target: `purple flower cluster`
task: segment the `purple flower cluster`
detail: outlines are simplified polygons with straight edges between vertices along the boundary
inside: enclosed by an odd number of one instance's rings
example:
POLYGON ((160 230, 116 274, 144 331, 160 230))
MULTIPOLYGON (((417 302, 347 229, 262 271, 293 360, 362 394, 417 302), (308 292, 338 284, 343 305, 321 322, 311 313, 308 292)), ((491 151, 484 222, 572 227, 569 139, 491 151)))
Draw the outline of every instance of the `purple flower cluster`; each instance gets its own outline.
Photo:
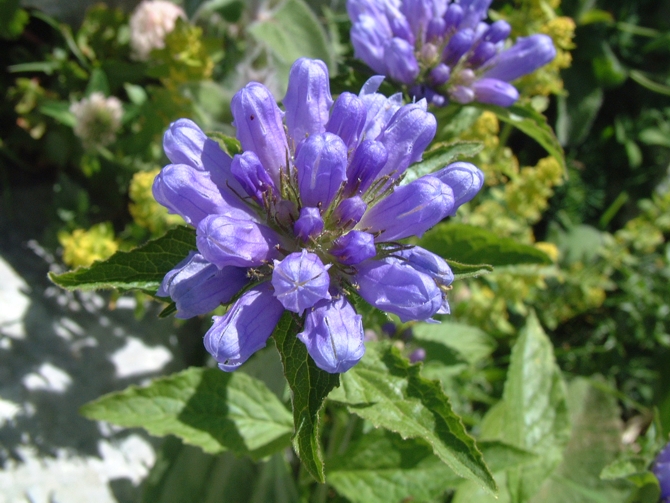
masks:
POLYGON ((420 157, 436 133, 436 120, 426 109, 426 100, 402 106, 400 93, 388 98, 376 92, 384 77, 371 78, 358 95, 343 92, 334 103, 331 97, 328 72, 324 62, 302 58, 292 66, 282 112, 267 88, 253 81, 232 97, 231 108, 237 137, 244 153, 229 157, 191 121, 183 118, 172 124, 164 137, 164 149, 171 162, 156 177, 152 191, 156 200, 196 228, 197 249, 167 274, 157 295, 172 298, 182 319, 208 312, 221 304, 233 303, 224 316, 215 316, 213 325, 205 336, 205 345, 224 371, 234 370, 265 344, 285 309, 304 317, 299 337, 318 367, 330 373, 345 372, 359 361, 365 350, 363 324, 347 296, 354 292, 374 306, 399 316, 401 320, 429 320, 434 314, 450 312, 445 293, 454 276, 444 260, 425 249, 399 244, 397 240, 422 234, 476 195, 483 184, 483 174, 472 164, 460 162, 401 186, 402 173, 420 157))
POLYGON ((551 38, 543 33, 520 38, 510 48, 504 48, 512 27, 502 19, 491 24, 484 23, 491 0, 347 0, 347 9, 352 22, 351 39, 356 56, 377 72, 408 86, 409 94, 418 98, 425 98, 434 105, 443 106, 450 100, 463 104, 475 101, 506 107, 512 105, 519 97, 518 91, 510 82, 537 69, 553 60, 556 54, 551 38))
POLYGON ((658 480, 661 490, 660 503, 670 503, 670 443, 668 443, 657 456, 652 467, 652 471, 658 480))

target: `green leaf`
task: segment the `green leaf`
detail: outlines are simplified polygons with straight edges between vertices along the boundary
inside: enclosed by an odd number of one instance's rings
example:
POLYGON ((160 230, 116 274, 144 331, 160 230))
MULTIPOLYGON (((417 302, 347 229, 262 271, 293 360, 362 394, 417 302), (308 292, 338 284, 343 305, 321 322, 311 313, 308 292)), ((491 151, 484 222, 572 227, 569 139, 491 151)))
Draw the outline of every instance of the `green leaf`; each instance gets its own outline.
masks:
POLYGON ((206 452, 215 453, 229 450, 238 455, 249 455, 256 460, 287 447, 292 429, 291 415, 273 393, 260 381, 240 372, 228 374, 217 369, 191 368, 182 372, 155 380, 146 387, 131 386, 125 390, 106 395, 83 406, 80 411, 86 418, 106 421, 126 427, 142 427, 155 436, 176 435, 186 443, 200 447, 206 452))
POLYGON ((451 260, 466 264, 488 264, 492 266, 509 266, 523 264, 537 264, 548 265, 552 263, 550 258, 542 251, 532 246, 519 243, 510 238, 500 237, 493 233, 484 229, 464 224, 444 222, 429 230, 419 241, 419 245, 445 258, 451 264, 451 260))
POLYGON ((473 103, 472 106, 493 112, 502 121, 510 124, 535 140, 552 156, 557 160, 565 173, 567 171, 564 153, 562 148, 552 129, 548 124, 545 116, 528 106, 515 105, 505 108, 477 103, 473 103))
POLYGON ((510 468, 528 464, 538 460, 539 456, 531 451, 525 450, 498 440, 482 440, 477 443, 483 453, 485 461, 490 468, 492 472, 496 473, 510 468))
POLYGON ((445 144, 438 144, 423 154, 423 160, 409 167, 401 184, 406 184, 420 177, 438 170, 459 159, 472 157, 479 153, 484 145, 480 142, 468 141, 470 142, 463 141, 445 144))
POLYGON ((431 447, 423 441, 416 439, 402 439, 399 435, 383 429, 375 429, 364 434, 349 446, 345 452, 330 459, 327 464, 327 482, 340 494, 353 503, 393 503, 407 501, 414 503, 432 502, 449 488, 456 487, 462 480, 434 454, 431 447))
POLYGON ((319 436, 320 422, 319 413, 326 397, 334 387, 339 386, 339 374, 331 374, 319 369, 309 355, 305 345, 295 337, 301 329, 292 314, 286 311, 280 320, 273 334, 274 339, 281 358, 285 376, 290 388, 295 429, 292 441, 294 449, 307 470, 318 482, 325 482, 324 465, 319 436))
POLYGON ((232 157, 237 154, 242 153, 242 149, 241 144, 236 138, 229 136, 219 132, 208 132, 207 134, 209 138, 210 138, 217 142, 222 150, 232 157))
POLYGON ((74 127, 76 123, 75 115, 70 110, 70 103, 63 101, 44 101, 38 108, 41 113, 45 115, 53 118, 65 126, 74 127))
POLYGON ((3 14, 0 17, 0 38, 11 39, 17 39, 29 21, 30 16, 29 16, 28 12, 20 8, 20 0, 0 0, 0 10, 3 14))
POLYGON ((453 260, 445 259, 452 270, 455 280, 459 280, 469 278, 475 278, 494 271, 494 267, 488 264, 464 264, 453 260))
POLYGON ((422 347, 427 348, 431 346, 444 346, 456 352, 469 364, 475 364, 491 355, 497 345, 496 340, 478 328, 460 323, 449 321, 444 321, 440 324, 424 323, 417 323, 412 328, 413 339, 422 347))
POLYGON ((329 399, 346 404, 350 411, 370 421, 375 427, 382 427, 398 433, 404 438, 421 438, 430 444, 435 454, 459 476, 473 480, 487 488, 492 494, 497 491, 496 484, 474 441, 467 433, 459 417, 453 412, 448 398, 444 393, 439 383, 420 377, 420 365, 412 365, 401 356, 397 348, 387 345, 378 346, 369 344, 364 359, 342 376, 342 386, 330 395, 329 399))
POLYGON ((525 502, 535 495, 543 481, 561 463, 563 450, 569 438, 570 426, 568 415, 565 386, 559 369, 555 362, 552 344, 542 329, 535 314, 531 313, 526 324, 512 350, 510 365, 503 395, 504 407, 501 439, 510 444, 536 453, 542 457, 538 462, 522 468, 511 469, 507 472, 508 486, 513 502, 525 502))
POLYGON ((49 278, 57 285, 70 290, 79 289, 85 290, 111 288, 126 289, 139 289, 151 292, 155 292, 159 287, 166 273, 187 256, 189 252, 196 249, 194 230, 186 227, 179 227, 168 231, 166 235, 128 252, 117 252, 104 262, 96 262, 88 268, 81 268, 61 274, 50 273, 49 278))
POLYGON ((98 68, 94 68, 91 73, 91 75, 85 91, 85 95, 88 96, 96 92, 102 93, 103 95, 108 96, 110 92, 109 82, 105 73, 102 69, 98 68))
POLYGON ((251 24, 247 30, 257 41, 263 43, 275 58, 280 71, 281 81, 285 81, 288 75, 288 70, 295 60, 301 57, 307 57, 323 60, 334 75, 335 65, 333 51, 322 26, 312 10, 301 0, 287 0, 279 5, 277 9, 271 12, 261 20, 251 24))
POLYGON ((646 472, 648 467, 648 463, 647 460, 639 456, 631 456, 633 457, 622 458, 612 462, 603 468, 600 474, 600 478, 604 480, 613 480, 625 478, 631 475, 646 472))

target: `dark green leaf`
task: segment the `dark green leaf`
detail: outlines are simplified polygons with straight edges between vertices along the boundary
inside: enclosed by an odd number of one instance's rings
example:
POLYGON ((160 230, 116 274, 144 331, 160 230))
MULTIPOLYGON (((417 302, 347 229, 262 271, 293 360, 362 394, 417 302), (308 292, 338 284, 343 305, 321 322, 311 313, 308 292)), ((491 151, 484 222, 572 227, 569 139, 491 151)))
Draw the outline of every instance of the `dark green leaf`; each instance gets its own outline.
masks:
POLYGON ((221 149, 225 151, 228 155, 233 156, 242 153, 242 149, 241 144, 236 138, 229 136, 219 132, 208 132, 207 135, 212 139, 218 143, 221 149))
POLYGON ((401 356, 397 348, 386 345, 377 346, 369 344, 364 359, 342 376, 342 385, 330 395, 329 399, 346 404, 350 411, 372 422, 374 426, 385 428, 398 433, 404 438, 421 438, 430 444, 434 453, 458 475, 472 480, 484 486, 493 494, 497 491, 496 485, 474 441, 467 433, 459 417, 453 412, 448 398, 444 393, 439 383, 420 377, 420 365, 412 365, 401 356))
POLYGON ((0 16, 0 38, 11 39, 15 39, 22 33, 25 26, 28 23, 30 16, 25 10, 20 8, 20 0, 0 0, 0 12, 2 12, 2 16, 0 16))
POLYGON ((196 249, 194 230, 186 227, 178 227, 170 231, 164 236, 128 252, 117 252, 104 262, 97 262, 88 268, 81 268, 61 274, 49 274, 50 279, 57 285, 70 290, 77 289, 87 290, 108 288, 129 289, 140 289, 154 293, 159 287, 166 273, 187 256, 189 252, 196 249))
POLYGON ((471 158, 480 152, 483 148, 483 144, 479 142, 471 142, 462 141, 448 144, 438 144, 423 154, 423 160, 410 166, 406 172, 405 176, 402 183, 406 184, 420 177, 443 168, 450 163, 465 158, 471 158))
POLYGON ((104 71, 100 68, 96 68, 92 70, 90 78, 85 91, 86 96, 90 96, 92 94, 97 92, 101 93, 107 97, 110 93, 110 89, 108 80, 106 75, 104 71))
POLYGON ((592 74, 589 63, 577 60, 572 67, 561 72, 565 85, 571 91, 566 95, 557 96, 558 114, 556 122, 556 133, 561 145, 579 145, 585 140, 595 120, 603 102, 604 92, 592 74))
POLYGON ((293 315, 286 310, 273 334, 276 345, 281 357, 284 373, 290 387, 295 429, 292 440, 294 449, 310 474, 321 483, 325 482, 323 459, 319 436, 320 423, 319 412, 326 397, 334 387, 339 385, 339 374, 331 374, 319 369, 309 355, 305 345, 295 337, 300 332, 300 328, 293 315))
POLYGON ((478 108, 491 111, 502 121, 512 125, 536 141, 552 156, 557 160, 565 173, 566 169, 565 156, 562 148, 552 129, 548 124, 545 116, 529 107, 516 105, 506 108, 499 107, 491 105, 475 104, 478 108))
POLYGON ((484 229, 460 223, 443 222, 424 234, 418 244, 423 247, 443 257, 451 263, 452 260, 464 264, 489 264, 493 266, 509 266, 523 264, 538 264, 547 265, 552 263, 550 258, 542 251, 532 246, 519 243, 510 238, 500 237, 493 233, 484 229))
POLYGON ((288 446, 292 426, 290 413, 271 391, 260 381, 240 372, 228 374, 217 369, 191 368, 179 373, 155 380, 145 387, 132 386, 123 391, 109 394, 85 405, 80 410, 83 415, 91 419, 102 420, 126 427, 142 427, 155 436, 176 435, 186 443, 198 446, 208 453, 215 453, 229 450, 239 455, 249 455, 256 460, 288 446))
POLYGON ((444 346, 456 352, 469 364, 474 364, 488 357, 495 349, 497 345, 495 340, 479 328, 451 321, 444 321, 440 324, 424 323, 418 323, 412 327, 413 338, 421 346, 425 348, 429 345, 439 345, 444 346))
POLYGON ((493 271, 494 270, 493 266, 486 264, 465 264, 452 260, 446 259, 455 276, 455 280, 459 280, 469 278, 475 278, 493 271))
POLYGON ((39 111, 43 114, 53 118, 62 124, 73 128, 77 121, 70 110, 70 103, 62 101, 44 101, 39 107, 39 111))

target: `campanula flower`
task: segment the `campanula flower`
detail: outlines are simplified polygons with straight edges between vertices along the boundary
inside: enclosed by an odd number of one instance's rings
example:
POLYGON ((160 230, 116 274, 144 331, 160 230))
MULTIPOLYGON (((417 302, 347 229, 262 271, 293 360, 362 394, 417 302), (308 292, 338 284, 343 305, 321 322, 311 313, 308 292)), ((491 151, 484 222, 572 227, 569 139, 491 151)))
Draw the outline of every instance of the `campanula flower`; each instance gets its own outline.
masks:
POLYGON ((658 480, 661 491, 660 499, 661 503, 670 503, 670 442, 661 451, 657 456, 652 467, 652 471, 658 480))
POLYGON ((406 87, 410 95, 418 99, 424 98, 433 105, 444 106, 449 100, 464 104, 474 101, 506 107, 512 105, 519 97, 518 91, 510 82, 537 69, 553 60, 557 53, 549 36, 541 34, 518 38, 514 44, 506 43, 512 29, 506 21, 500 20, 488 25, 485 21, 492 0, 396 0, 385 2, 377 0, 347 0, 347 10, 352 21, 351 38, 355 56, 375 71, 385 75, 406 87))
MULTIPOLYGON (((233 97, 231 110, 243 152, 230 158, 192 122, 183 118, 170 126, 163 143, 170 162, 156 178, 153 189, 156 200, 196 228, 197 249, 166 275, 158 295, 173 298, 180 318, 202 314, 220 305, 230 305, 225 316, 217 316, 205 337, 205 346, 224 371, 234 370, 265 344, 285 310, 293 313, 303 327, 297 336, 319 368, 332 373, 345 372, 359 361, 365 351, 363 324, 350 299, 355 293, 374 306, 399 316, 401 320, 432 320, 432 315, 449 312, 446 293, 454 276, 444 260, 423 249, 401 244, 397 240, 420 235, 475 196, 483 181, 483 174, 470 163, 456 163, 404 185, 399 185, 407 168, 419 159, 435 135, 437 124, 424 99, 404 107, 399 94, 388 98, 376 92, 383 78, 373 76, 358 94, 344 93, 333 102, 326 67, 322 62, 303 58, 293 64, 282 111, 263 84, 250 83, 233 97)), ((399 32, 410 25, 394 25, 399 32)))

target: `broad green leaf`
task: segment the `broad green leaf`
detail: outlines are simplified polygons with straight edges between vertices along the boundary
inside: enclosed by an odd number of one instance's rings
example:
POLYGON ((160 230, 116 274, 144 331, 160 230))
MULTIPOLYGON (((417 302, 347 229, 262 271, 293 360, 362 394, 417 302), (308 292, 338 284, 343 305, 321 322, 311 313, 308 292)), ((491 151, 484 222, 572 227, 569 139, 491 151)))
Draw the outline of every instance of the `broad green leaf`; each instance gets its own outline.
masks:
POLYGON ((470 141, 463 141, 445 144, 438 144, 423 154, 423 160, 409 167, 401 184, 406 184, 420 177, 434 172, 459 159, 473 157, 481 151, 483 147, 483 143, 470 141))
POLYGON ((444 222, 429 230, 419 241, 419 245, 443 257, 448 261, 452 260, 464 264, 488 264, 492 266, 509 266, 523 264, 538 264, 547 265, 552 263, 550 258, 542 251, 532 246, 520 243, 510 238, 500 237, 493 233, 484 229, 465 224, 449 222, 444 222))
POLYGON ((26 10, 20 8, 20 0, 0 0, 0 10, 4 13, 0 18, 0 38, 9 39, 17 39, 29 21, 30 16, 26 10))
POLYGON ((229 136, 219 132, 208 132, 208 137, 209 137, 217 142, 222 150, 232 157, 238 154, 242 153, 242 149, 241 144, 236 138, 229 136))
POLYGON ((166 273, 187 256, 189 252, 196 249, 194 230, 186 227, 179 227, 169 231, 164 236, 128 252, 119 251, 104 262, 97 262, 88 268, 81 268, 61 274, 49 274, 50 279, 56 284, 64 288, 72 290, 77 289, 85 290, 109 288, 128 289, 139 289, 154 292, 158 289, 166 273))
POLYGON ((549 476, 562 460, 562 453, 569 438, 570 426, 568 415, 565 386, 559 369, 555 362, 552 344, 542 329, 535 314, 531 313, 526 324, 512 350, 510 365, 503 395, 505 405, 501 439, 510 444, 537 453, 542 458, 536 463, 507 471, 508 485, 512 501, 520 503, 530 500, 535 494, 545 478, 549 476))
POLYGON ((459 280, 469 278, 475 278, 494 271, 494 267, 488 264, 464 264, 453 260, 445 259, 454 273, 455 280, 459 280))
POLYGON ((545 480, 539 491, 530 501, 537 503, 561 503, 567 501, 578 503, 600 502, 605 503, 623 503, 628 500, 629 492, 622 484, 601 480, 600 473, 617 455, 621 447, 622 424, 616 397, 593 386, 587 378, 575 378, 568 387, 568 404, 572 426, 571 436, 563 455, 563 461, 549 479, 545 480))
POLYGON ((460 323, 444 320, 441 324, 419 323, 412 327, 413 339, 421 346, 425 348, 431 345, 444 346, 456 352, 469 364, 474 364, 488 357, 495 349, 497 345, 496 340, 478 328, 460 323))
POLYGON ((309 355, 305 345, 295 337, 301 331, 292 314, 286 310, 272 336, 280 354, 285 376, 291 391, 291 397, 294 425, 294 434, 292 438, 293 447, 301 461, 312 476, 321 483, 325 482, 324 467, 323 459, 319 436, 320 423, 319 414, 324 401, 333 388, 339 385, 339 374, 331 374, 319 369, 309 355))
POLYGON ((91 73, 90 78, 85 91, 86 96, 90 96, 92 94, 97 92, 101 93, 106 96, 110 95, 110 90, 109 83, 107 77, 105 73, 102 69, 98 68, 94 68, 91 73))
POLYGON ((307 57, 323 60, 333 74, 335 69, 334 55, 324 30, 314 13, 302 0, 286 0, 261 20, 249 25, 247 31, 258 41, 264 44, 274 56, 283 81, 287 78, 289 69, 294 61, 302 57, 307 57))
POLYGON ((353 503, 397 503, 408 501, 414 503, 431 502, 450 488, 456 487, 462 480, 434 454, 431 447, 423 441, 415 439, 402 439, 399 435, 383 429, 376 429, 364 434, 343 453, 327 461, 327 482, 339 493, 353 503))
POLYGON ((604 480, 614 480, 626 477, 647 471, 648 465, 647 460, 639 456, 634 456, 615 460, 603 468, 600 474, 600 478, 604 480))
POLYGON ((142 427, 155 436, 176 435, 186 443, 200 447, 206 452, 215 453, 229 450, 238 455, 248 455, 255 459, 259 459, 288 446, 292 425, 290 413, 271 391, 260 381, 240 372, 228 374, 217 369, 191 368, 182 372, 155 380, 146 387, 131 386, 125 390, 106 395, 83 406, 80 411, 86 418, 107 421, 124 427, 142 427))
POLYGON ((579 145, 585 140, 595 120, 603 102, 604 92, 596 80, 590 68, 590 62, 576 60, 571 67, 560 73, 567 88, 571 90, 567 96, 562 95, 557 98, 557 108, 556 133, 561 145, 579 145))
POLYGON ((39 107, 40 112, 45 115, 51 117, 66 126, 73 127, 77 123, 73 113, 70 110, 70 103, 63 101, 44 101, 39 107))
POLYGON ((480 440, 478 445, 482 451, 487 464, 494 473, 510 468, 528 464, 538 460, 539 456, 533 452, 522 449, 498 440, 480 440))
POLYGON ((176 437, 167 437, 163 443, 158 453, 156 462, 142 485, 141 503, 181 503, 185 502, 218 503, 297 503, 298 497, 294 481, 282 453, 276 453, 265 462, 255 463, 247 457, 236 457, 228 452, 218 455, 207 454, 198 448, 182 444, 176 437))
POLYGON ((449 399, 444 393, 439 383, 420 377, 420 365, 412 365, 401 356, 397 348, 386 345, 377 346, 370 344, 363 360, 341 377, 341 387, 333 392, 328 398, 347 405, 350 411, 371 422, 375 427, 382 427, 398 433, 404 438, 419 438, 429 443, 434 453, 460 477, 471 479, 484 486, 492 493, 498 491, 494 480, 474 441, 467 433, 460 419, 452 410, 449 399))
POLYGON ((562 148, 552 129, 548 124, 545 116, 528 106, 513 105, 507 108, 476 103, 471 104, 479 108, 493 112, 502 121, 512 125, 536 141, 552 156, 559 162, 565 172, 567 171, 564 153, 562 148))

